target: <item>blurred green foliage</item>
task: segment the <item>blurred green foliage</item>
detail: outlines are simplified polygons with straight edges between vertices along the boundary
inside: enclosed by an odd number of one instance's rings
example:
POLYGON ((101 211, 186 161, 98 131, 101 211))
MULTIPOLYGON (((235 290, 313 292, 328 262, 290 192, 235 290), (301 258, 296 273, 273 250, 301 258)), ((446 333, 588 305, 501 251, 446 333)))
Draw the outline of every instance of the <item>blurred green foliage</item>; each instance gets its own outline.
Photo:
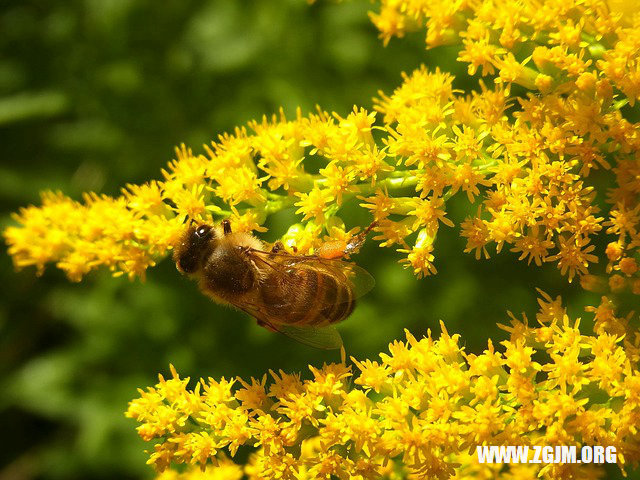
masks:
MULTIPOLYGON (((116 195, 122 186, 160 177, 160 168, 173 157, 173 146, 183 141, 196 149, 225 131, 282 108, 291 116, 299 105, 305 113, 318 104, 345 116, 354 104, 369 108, 379 88, 390 93, 400 82, 400 73, 424 63, 464 76, 465 66, 455 63, 455 49, 424 50, 422 33, 394 41, 384 49, 366 15, 370 5, 366 0, 308 5, 302 0, 238 1, 73 0, 50 2, 20 0, 1 3, 0 16, 0 134, 1 140, 0 193, 2 227, 11 223, 9 213, 26 204, 39 202, 38 191, 57 188, 77 199, 84 190, 116 195)), ((148 385, 173 362, 181 373, 197 376, 260 376, 268 370, 305 371, 306 365, 338 360, 339 353, 315 351, 257 327, 247 316, 212 304, 166 260, 150 271, 146 283, 111 278, 108 273, 92 275, 80 284, 71 284, 54 268, 38 279, 31 270, 15 273, 6 254, 0 258, 0 423, 4 428, 0 458, 0 479, 81 479, 144 478, 154 474, 145 464, 145 447, 123 413, 136 388, 148 385)), ((443 229, 436 243, 438 275, 419 281, 396 263, 398 256, 369 242, 357 260, 377 278, 377 285, 341 329, 349 355, 372 358, 407 328, 419 336, 429 328, 439 333, 438 320, 445 320, 450 332, 460 332, 469 351, 481 351, 490 337, 497 342, 507 337, 495 325, 506 320, 506 311, 535 313, 535 287, 541 287, 553 295, 563 294, 578 315, 586 301, 576 284, 569 287, 553 266, 529 267, 507 252, 482 263, 463 253, 464 243, 455 229, 443 229)), ((271 218, 268 238, 281 235, 295 218, 292 208, 271 218)), ((459 223, 470 211, 452 204, 449 216, 459 223)), ((366 224, 370 219, 350 217, 352 223, 366 224)))

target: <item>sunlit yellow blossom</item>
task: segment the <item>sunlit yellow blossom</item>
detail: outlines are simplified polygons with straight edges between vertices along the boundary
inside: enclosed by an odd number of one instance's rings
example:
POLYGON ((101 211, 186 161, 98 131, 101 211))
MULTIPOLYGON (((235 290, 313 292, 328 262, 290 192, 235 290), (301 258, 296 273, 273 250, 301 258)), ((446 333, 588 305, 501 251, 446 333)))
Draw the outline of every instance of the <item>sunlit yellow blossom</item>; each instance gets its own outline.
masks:
POLYGON ((404 261, 411 267, 416 275, 420 278, 420 277, 437 273, 437 271, 433 263, 435 256, 431 253, 433 250, 433 236, 428 234, 428 230, 424 229, 419 232, 415 245, 410 250, 404 249, 399 249, 400 252, 408 254, 408 258, 404 261))
POLYGON ((176 147, 175 151, 177 159, 173 160, 167 165, 167 169, 161 169, 162 173, 166 181, 176 180, 180 182, 186 187, 190 187, 202 184, 207 168, 207 161, 205 157, 200 155, 196 157, 193 153, 191 148, 187 148, 184 144, 180 144, 180 148, 176 147))
MULTIPOLYGON (((297 478, 379 478, 396 469, 447 480, 452 473, 460 478, 470 468, 468 450, 478 444, 555 445, 617 445, 619 467, 638 461, 639 432, 636 427, 640 412, 640 377, 634 345, 623 335, 609 333, 602 322, 600 333, 592 335, 579 332, 579 321, 569 320, 559 299, 553 300, 545 294, 541 299, 540 327, 528 326, 526 320, 512 319, 511 336, 496 349, 491 341, 482 355, 465 355, 459 335, 451 335, 444 329, 439 339, 415 337, 407 332, 407 342, 394 341, 378 360, 353 360, 357 370, 351 383, 351 368, 343 363, 310 368, 312 377, 302 382, 299 376, 272 372, 273 382, 267 386, 264 379, 235 382, 210 380, 198 382, 192 391, 172 368, 172 377, 141 393, 130 405, 126 415, 140 422, 139 433, 147 441, 156 442, 149 460, 160 472, 182 462, 202 467, 213 461, 212 472, 225 466, 235 476, 237 468, 220 454, 235 456, 239 446, 258 447, 243 470, 251 479, 278 476, 297 478), (615 405, 609 403, 609 397, 616 397, 615 405)), ((564 473, 540 464, 530 467, 550 478, 564 478, 564 473)), ((599 466, 584 466, 583 477, 600 473, 599 466)), ((602 306, 593 310, 598 323, 602 321, 602 306)), ((608 306, 609 317, 616 315, 608 306)))
POLYGON ((359 205, 371 211, 375 220, 381 220, 385 218, 389 215, 394 212, 396 201, 388 195, 388 193, 378 189, 374 196, 366 198, 360 197, 365 203, 359 205), (369 201, 369 203, 365 202, 369 201))
POLYGON ((339 120, 338 127, 346 131, 349 131, 364 143, 373 144, 373 139, 371 135, 372 126, 375 121, 376 112, 369 112, 362 108, 354 107, 354 110, 345 119, 336 114, 333 115, 339 120))
POLYGON ((433 198, 429 199, 413 199, 411 205, 414 209, 408 212, 408 214, 417 217, 412 227, 413 230, 417 230, 419 227, 424 226, 429 234, 434 235, 438 228, 439 222, 450 227, 453 227, 453 222, 445 217, 446 212, 444 210, 444 200, 441 198, 433 198))
MULTIPOLYGON (((469 63, 469 74, 474 74, 480 69, 483 76, 498 73, 497 83, 516 83, 545 95, 519 99, 523 110, 514 112, 518 121, 510 125, 503 121, 488 131, 479 121, 496 124, 487 110, 478 115, 479 102, 454 100, 456 116, 485 138, 486 150, 502 165, 508 154, 508 161, 525 160, 516 175, 530 185, 498 181, 506 172, 495 168, 496 192, 502 193, 502 207, 524 206, 520 215, 508 209, 505 215, 492 206, 486 210, 497 217, 487 223, 489 237, 466 249, 480 253, 489 239, 495 241, 500 251, 502 242, 513 243, 523 260, 560 261, 559 268, 571 277, 584 272, 595 257, 587 252, 570 251, 567 236, 553 238, 561 232, 572 234, 581 243, 585 236, 597 232, 605 219, 589 212, 592 200, 579 176, 588 177, 592 169, 613 166, 618 184, 608 193, 616 206, 606 223, 609 233, 638 238, 638 128, 623 118, 613 100, 617 88, 623 100, 616 105, 632 104, 639 98, 638 17, 620 15, 620 5, 597 0, 574 5, 570 10, 562 2, 462 2, 455 5, 459 15, 464 12, 465 21, 447 24, 464 45, 458 59, 469 63), (619 142, 622 155, 603 157, 600 145, 619 142), (536 237, 530 237, 522 229, 537 228, 536 237), (531 60, 514 52, 532 51, 531 60), (581 198, 578 204, 573 204, 576 193, 581 198), (515 228, 512 229, 507 224, 513 218, 515 228), (598 43, 605 36, 608 42, 598 43)), ((437 134, 443 131, 433 122, 436 117, 428 113, 431 105, 443 105, 452 98, 450 91, 444 97, 426 92, 434 91, 423 69, 406 76, 403 85, 392 96, 383 95, 377 106, 387 124, 398 123, 390 130, 389 153, 406 158, 407 166, 416 166, 418 170, 433 168, 427 162, 435 162, 437 172, 417 172, 419 189, 425 198, 431 191, 438 197, 450 184, 455 189, 455 183, 447 182, 462 166, 447 165, 451 139, 437 134), (419 131, 424 124, 431 135, 419 131)), ((422 26, 427 29, 427 48, 436 45, 440 22, 451 8, 437 1, 426 6, 407 1, 381 1, 381 10, 372 17, 386 41, 422 26)), ((460 127, 454 123, 449 126, 454 133, 460 127)), ((446 112, 435 122, 447 121, 446 112)), ((509 90, 503 90, 503 98, 508 101, 509 90)), ((482 191, 469 191, 470 199, 482 191)), ((631 244, 634 251, 640 241, 631 244)), ((434 83, 443 77, 433 76, 434 83)), ((468 172, 477 175, 479 168, 468 172)))
POLYGON ((326 180, 324 184, 327 190, 328 198, 332 199, 335 198, 338 205, 342 204, 342 198, 343 194, 357 191, 356 187, 352 185, 354 179, 356 174, 354 169, 346 169, 332 162, 325 168, 320 170, 320 173, 326 180))
POLYGON ((252 377, 250 384, 239 378, 238 380, 243 387, 243 389, 238 390, 235 395, 244 407, 253 411, 258 411, 264 406, 268 399, 265 389, 266 375, 259 381, 253 378, 252 377))
POLYGON ((589 263, 593 263, 598 261, 597 257, 591 253, 596 247, 592 245, 588 245, 588 239, 584 238, 576 238, 572 237, 566 240, 560 238, 559 250, 558 254, 547 257, 545 261, 553 261, 558 260, 558 267, 564 275, 568 270, 568 279, 571 282, 576 272, 581 273, 585 273, 589 263))
POLYGON ((547 258, 548 252, 554 245, 552 241, 540 237, 538 227, 534 226, 531 230, 515 240, 514 247, 510 250, 516 252, 521 252, 520 260, 527 258, 529 265, 533 259, 538 266, 542 265, 542 260, 547 258))
POLYGON ((166 470, 156 476, 155 480, 241 480, 243 477, 243 468, 224 456, 220 456, 214 460, 213 464, 207 466, 203 468, 189 468, 182 472, 178 472, 175 470, 166 470))
POLYGON ((301 207, 295 212, 303 214, 303 220, 312 219, 316 220, 317 223, 323 223, 326 206, 334 197, 329 189, 314 188, 308 193, 299 193, 300 201, 296 203, 296 206, 301 207))
POLYGON ((361 373, 355 383, 366 388, 371 388, 378 393, 386 386, 390 389, 392 384, 388 374, 388 367, 384 365, 380 365, 377 361, 372 361, 366 360, 362 362, 358 362, 356 359, 352 358, 352 360, 356 366, 360 369, 361 373))
POLYGON ((457 43, 462 45, 458 59, 468 63, 469 73, 492 77, 480 82, 478 91, 463 92, 453 89, 454 77, 445 71, 423 67, 402 75, 402 84, 391 93, 380 92, 372 110, 356 107, 345 115, 318 110, 305 116, 298 108, 293 119, 287 119, 282 111, 220 136, 199 154, 182 144, 161 178, 141 185, 128 185, 121 197, 88 195, 79 203, 59 194, 43 196, 42 206, 23 209, 4 234, 16 267, 35 266, 40 274, 47 263, 54 263, 75 281, 102 265, 118 275, 143 276, 146 269, 165 257, 178 239, 181 222, 230 220, 237 231, 262 232, 270 215, 295 205, 299 222, 279 234, 289 252, 312 253, 343 219, 342 208, 355 196, 377 222, 375 238, 382 247, 400 245, 401 262, 410 264, 417 276, 435 272, 437 249, 415 246, 416 233, 425 228, 434 241, 440 222, 452 227, 445 206, 464 201, 483 203, 459 227, 467 242, 465 251, 489 258, 488 247, 511 250, 530 263, 554 262, 570 282, 575 276, 590 275, 597 260, 596 237, 605 232, 618 236, 619 253, 607 248, 607 273, 621 272, 634 286, 639 274, 632 261, 640 247, 640 132, 626 108, 638 98, 638 18, 625 18, 603 0, 579 2, 569 9, 560 1, 508 0, 468 2, 384 0, 372 18, 385 40, 425 27, 427 46, 457 43), (598 199, 607 196, 607 208, 598 199))
POLYGON ((483 254, 485 258, 489 258, 489 255, 486 246, 489 242, 489 232, 486 224, 480 217, 480 211, 478 211, 478 217, 466 219, 461 226, 462 230, 461 235, 467 238, 467 244, 464 251, 467 253, 475 251, 475 258, 479 260, 483 254))
POLYGON ((469 75, 475 75, 479 69, 483 75, 491 74, 495 73, 494 62, 497 56, 504 53, 506 50, 491 43, 487 32, 485 36, 481 38, 474 38, 470 35, 461 34, 464 38, 463 42, 463 48, 458 56, 458 60, 469 64, 467 70, 469 75))
POLYGON ((340 242, 345 245, 359 233, 361 229, 358 227, 354 227, 353 229, 347 230, 343 222, 336 217, 334 217, 334 222, 328 226, 328 234, 323 239, 323 241, 328 242, 340 242))
POLYGON ((306 225, 299 224, 295 224, 291 226, 282 238, 283 243, 288 250, 294 253, 306 254, 311 252, 322 243, 320 234, 322 230, 322 227, 309 221, 306 225))
POLYGON ((214 189, 214 193, 224 201, 232 205, 245 201, 254 204, 258 204, 265 201, 265 195, 260 191, 260 186, 264 179, 259 178, 255 172, 246 167, 241 167, 234 170, 233 175, 231 175, 227 172, 214 178, 219 185, 214 189))
POLYGON ((162 189, 160 184, 156 181, 138 186, 136 185, 128 185, 126 190, 123 189, 123 194, 128 201, 128 207, 137 212, 144 214, 148 213, 153 214, 164 213, 168 207, 163 200, 162 189))
POLYGON ((388 246, 396 244, 400 244, 406 246, 405 238, 412 232, 410 225, 410 219, 399 222, 395 222, 384 218, 383 220, 379 221, 374 230, 380 234, 374 237, 375 240, 381 240, 381 246, 388 246))

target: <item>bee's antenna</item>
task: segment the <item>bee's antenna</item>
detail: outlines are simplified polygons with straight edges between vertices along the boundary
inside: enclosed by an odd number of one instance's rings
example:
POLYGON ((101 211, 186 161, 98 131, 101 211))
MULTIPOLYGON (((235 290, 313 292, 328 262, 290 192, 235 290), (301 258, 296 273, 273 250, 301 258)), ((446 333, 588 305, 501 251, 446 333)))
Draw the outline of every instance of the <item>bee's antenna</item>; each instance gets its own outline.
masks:
POLYGON ((373 221, 365 230, 354 237, 351 240, 347 245, 344 252, 347 256, 358 252, 361 247, 364 243, 367 235, 370 231, 378 225, 378 221, 373 221))
POLYGON ((232 233, 231 224, 229 220, 226 219, 222 221, 222 223, 223 231, 225 235, 228 235, 232 233))
POLYGON ((361 233, 364 235, 368 234, 370 231, 378 225, 378 221, 376 220, 375 220, 361 233))

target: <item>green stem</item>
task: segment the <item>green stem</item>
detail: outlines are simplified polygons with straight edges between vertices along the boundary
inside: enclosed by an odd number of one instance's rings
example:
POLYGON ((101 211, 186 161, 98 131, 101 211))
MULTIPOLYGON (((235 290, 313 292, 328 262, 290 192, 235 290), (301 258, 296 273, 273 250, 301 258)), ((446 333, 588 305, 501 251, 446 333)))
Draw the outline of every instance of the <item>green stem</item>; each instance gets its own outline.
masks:
POLYGON ((590 34, 583 31, 581 34, 581 39, 585 42, 589 44, 587 48, 590 54, 594 58, 602 58, 603 54, 608 49, 598 41, 595 36, 590 34))
POLYGON ((593 43, 588 46, 588 48, 589 52, 592 57, 595 58, 599 59, 603 57, 604 52, 607 50, 602 44, 598 43, 593 43))
POLYGON ((293 206, 297 198, 293 196, 285 196, 269 193, 267 195, 268 200, 264 208, 265 215, 269 215, 275 213, 289 207, 293 206))
POLYGON ((407 171, 404 171, 405 175, 400 177, 390 177, 376 183, 373 187, 369 184, 362 184, 358 185, 361 194, 370 194, 375 192, 379 188, 385 188, 388 190, 396 190, 417 185, 419 178, 407 171))
POLYGON ((460 37, 457 31, 451 28, 442 31, 440 38, 441 41, 438 44, 438 46, 446 46, 459 45, 461 44, 460 37))
POLYGON ((479 174, 484 174, 495 173, 491 170, 497 165, 498 165, 498 161, 492 158, 488 161, 484 164, 485 165, 479 166, 476 170, 479 174))
POLYGON ((514 81, 514 83, 518 84, 525 88, 529 90, 538 90, 535 82, 536 78, 540 73, 539 71, 533 68, 526 66, 524 66, 521 74, 514 81))
POLYGON ((612 108, 614 110, 619 110, 625 106, 629 103, 629 99, 627 98, 623 98, 613 103, 612 108))

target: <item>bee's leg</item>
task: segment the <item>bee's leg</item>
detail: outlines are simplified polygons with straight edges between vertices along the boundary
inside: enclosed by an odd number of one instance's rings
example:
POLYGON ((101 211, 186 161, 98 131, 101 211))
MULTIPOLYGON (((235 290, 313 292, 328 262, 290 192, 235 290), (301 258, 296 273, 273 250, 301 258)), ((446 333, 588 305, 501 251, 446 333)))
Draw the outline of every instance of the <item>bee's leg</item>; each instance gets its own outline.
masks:
POLYGON ((228 235, 232 233, 231 225, 229 221, 229 220, 226 219, 222 221, 222 224, 224 235, 228 235))
POLYGON ((271 253, 277 253, 283 250, 284 248, 284 246, 281 241, 276 241, 278 242, 275 242, 271 250, 271 253))
POLYGON ((317 249, 315 251, 315 255, 321 258, 328 259, 338 259, 344 257, 347 253, 348 245, 343 241, 330 241, 323 244, 317 249))
POLYGON ((357 253, 364 243, 367 235, 371 230, 377 226, 377 221, 373 221, 365 230, 352 238, 347 245, 344 252, 347 256, 353 253, 357 253))
POLYGON ((277 332, 277 330, 268 323, 261 320, 257 320, 257 324, 261 327, 262 327, 272 332, 277 332))

